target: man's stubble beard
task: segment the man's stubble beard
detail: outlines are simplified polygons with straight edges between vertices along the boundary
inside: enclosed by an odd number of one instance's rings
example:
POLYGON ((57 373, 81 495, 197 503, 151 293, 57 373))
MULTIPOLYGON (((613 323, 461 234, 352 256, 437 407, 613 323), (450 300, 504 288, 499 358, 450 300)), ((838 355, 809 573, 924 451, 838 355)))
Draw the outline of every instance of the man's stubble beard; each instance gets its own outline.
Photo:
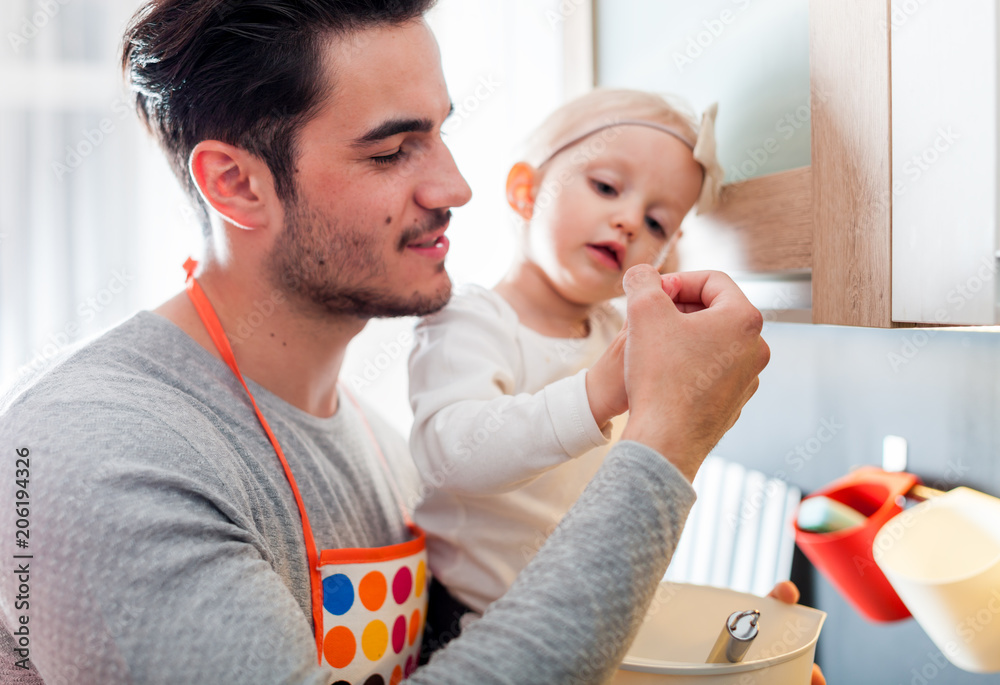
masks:
MULTIPOLYGON (((295 198, 285 203, 288 208, 284 229, 268 259, 269 277, 275 286, 291 294, 291 298, 314 316, 322 317, 328 314, 348 315, 363 319, 431 314, 443 308, 451 298, 450 278, 443 291, 432 295, 413 294, 409 296, 396 295, 391 287, 381 288, 373 285, 359 286, 358 282, 390 284, 387 266, 380 258, 376 229, 367 231, 360 226, 342 226, 295 198)), ((428 224, 403 232, 397 247, 401 252, 409 242, 440 227, 447 219, 449 212, 440 212, 428 224)), ((438 267, 437 273, 446 272, 443 261, 438 267)))

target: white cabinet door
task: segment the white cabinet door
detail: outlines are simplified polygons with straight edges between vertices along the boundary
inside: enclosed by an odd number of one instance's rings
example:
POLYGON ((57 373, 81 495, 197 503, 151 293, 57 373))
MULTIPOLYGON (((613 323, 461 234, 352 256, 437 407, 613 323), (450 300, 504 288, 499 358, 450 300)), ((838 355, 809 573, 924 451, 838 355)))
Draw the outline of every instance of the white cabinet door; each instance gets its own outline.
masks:
POLYGON ((934 2, 927 0, 892 0, 890 18, 891 52, 892 189, 892 321, 900 322, 956 324, 993 324, 1000 321, 997 271, 1000 188, 1000 110, 998 27, 998 0, 963 0, 959 2, 934 2))

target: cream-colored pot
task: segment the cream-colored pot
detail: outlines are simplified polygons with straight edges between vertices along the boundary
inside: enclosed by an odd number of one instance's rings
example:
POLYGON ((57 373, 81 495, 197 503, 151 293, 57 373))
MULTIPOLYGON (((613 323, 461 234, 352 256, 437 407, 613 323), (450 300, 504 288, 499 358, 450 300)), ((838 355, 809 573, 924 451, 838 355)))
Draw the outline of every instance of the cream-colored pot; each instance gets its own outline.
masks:
POLYGON ((873 543, 873 557, 912 615, 948 659, 963 670, 980 673, 1000 671, 1000 499, 966 488, 957 488, 937 497, 926 500, 889 520, 880 530, 873 543))
POLYGON ((809 685, 817 642, 826 613, 799 605, 789 605, 776 600, 714 587, 665 582, 660 585, 641 629, 612 681, 616 685, 809 685), (716 641, 727 617, 734 612, 756 608, 760 611, 759 632, 742 662, 735 664, 706 664, 705 660, 716 641))

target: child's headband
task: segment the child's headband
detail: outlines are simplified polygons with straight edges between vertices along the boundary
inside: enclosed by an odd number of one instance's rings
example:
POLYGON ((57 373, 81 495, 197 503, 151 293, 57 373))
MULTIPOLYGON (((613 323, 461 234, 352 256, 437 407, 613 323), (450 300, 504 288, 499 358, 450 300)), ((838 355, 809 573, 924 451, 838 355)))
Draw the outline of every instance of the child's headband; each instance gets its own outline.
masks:
POLYGON ((714 126, 717 109, 717 104, 712 104, 703 114, 696 142, 692 143, 683 132, 675 128, 655 122, 637 119, 623 119, 599 125, 588 130, 556 148, 537 165, 540 167, 562 152, 597 132, 609 128, 625 125, 643 126, 661 131, 676 138, 692 150, 694 159, 702 166, 704 173, 701 191, 695 206, 698 214, 714 209, 719 203, 724 172, 717 160, 714 126))

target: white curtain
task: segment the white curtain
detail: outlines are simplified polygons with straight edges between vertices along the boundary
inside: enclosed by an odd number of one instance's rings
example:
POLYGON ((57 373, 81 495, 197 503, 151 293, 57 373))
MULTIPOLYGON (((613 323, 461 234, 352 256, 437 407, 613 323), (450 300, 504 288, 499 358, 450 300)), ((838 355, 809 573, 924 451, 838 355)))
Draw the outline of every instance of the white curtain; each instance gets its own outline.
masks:
POLYGON ((5 386, 32 367, 42 365, 68 347, 161 300, 181 287, 180 263, 197 244, 195 231, 164 162, 153 150, 126 103, 116 58, 124 24, 139 3, 135 0, 5 0, 0 7, 0 221, 0 386, 5 386))

